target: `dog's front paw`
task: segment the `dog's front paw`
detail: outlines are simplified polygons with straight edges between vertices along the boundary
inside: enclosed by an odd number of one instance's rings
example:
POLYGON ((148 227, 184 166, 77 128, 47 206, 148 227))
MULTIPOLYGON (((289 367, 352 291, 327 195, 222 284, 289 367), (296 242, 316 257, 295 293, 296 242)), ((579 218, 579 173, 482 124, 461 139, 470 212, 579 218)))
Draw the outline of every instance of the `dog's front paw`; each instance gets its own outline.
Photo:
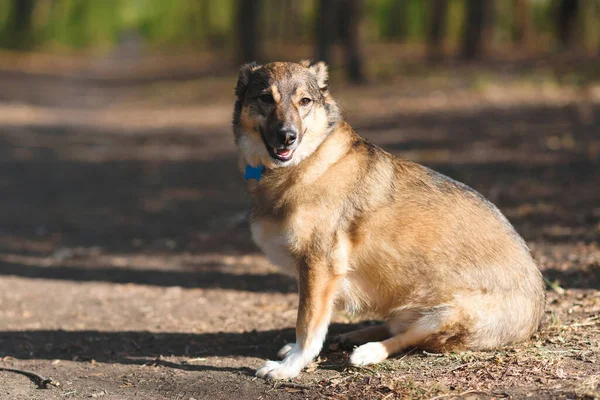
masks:
POLYGON ((278 357, 281 359, 284 359, 294 348, 296 344, 294 343, 288 343, 280 349, 278 353, 278 357))
POLYGON ((381 342, 370 342, 356 348, 353 352, 350 357, 350 364, 357 366, 361 366, 378 363, 384 360, 389 356, 387 351, 381 342))
POLYGON ((268 379, 283 379, 294 378, 300 374, 300 370, 289 365, 284 362, 274 361, 268 361, 260 367, 256 372, 256 376, 261 378, 268 379))

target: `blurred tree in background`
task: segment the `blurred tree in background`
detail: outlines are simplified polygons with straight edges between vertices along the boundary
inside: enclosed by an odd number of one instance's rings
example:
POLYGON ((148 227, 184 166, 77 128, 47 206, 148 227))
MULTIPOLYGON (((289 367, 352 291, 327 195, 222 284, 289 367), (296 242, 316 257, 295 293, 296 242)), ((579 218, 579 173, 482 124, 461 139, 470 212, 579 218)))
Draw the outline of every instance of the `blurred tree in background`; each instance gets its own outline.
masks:
POLYGON ((261 4, 261 0, 238 0, 237 9, 237 16, 236 23, 238 35, 237 42, 239 49, 240 62, 250 62, 260 59, 259 50, 259 13, 261 4))
POLYGON ((443 57, 443 44, 444 34, 446 30, 447 10, 448 0, 430 0, 430 12, 428 42, 429 56, 432 61, 435 61, 443 57))
POLYGON ((334 66, 343 65, 349 80, 359 82, 365 80, 364 46, 375 43, 396 44, 417 49, 434 62, 451 57, 474 60, 500 52, 526 51, 532 54, 550 54, 561 51, 578 51, 593 55, 600 51, 600 0, 278 0, 185 0, 169 2, 162 0, 0 0, 0 46, 9 50, 66 52, 75 51, 102 51, 118 44, 131 33, 138 35, 147 49, 176 52, 185 49, 235 55, 234 62, 265 61, 287 49, 291 59, 297 46, 312 46, 315 58, 330 62, 334 66))
POLYGON ((315 59, 331 63, 331 47, 338 42, 344 46, 345 63, 348 79, 353 82, 359 83, 365 80, 363 72, 361 50, 361 36, 360 32, 363 8, 363 0, 318 0, 317 22, 315 30, 316 34, 316 50, 315 59))
POLYGON ((0 33, 0 44, 8 48, 19 49, 25 49, 30 48, 33 44, 32 39, 32 21, 34 6, 36 5, 34 0, 12 0, 10 6, 5 8, 6 17, 0 33))
POLYGON ((579 0, 561 0, 557 12, 557 32, 560 45, 564 48, 568 48, 574 41, 576 32, 575 31, 577 13, 580 5, 579 0))
POLYGON ((493 21, 494 7, 493 0, 467 0, 466 5, 466 20, 464 24, 464 29, 462 51, 462 57, 467 60, 472 60, 481 57, 483 50, 483 44, 489 40, 490 36, 490 31, 493 25, 493 21))
POLYGON ((516 45, 520 48, 526 48, 531 44, 532 34, 533 34, 531 18, 529 0, 514 0, 513 8, 514 12, 513 16, 514 20, 513 25, 513 38, 516 45))

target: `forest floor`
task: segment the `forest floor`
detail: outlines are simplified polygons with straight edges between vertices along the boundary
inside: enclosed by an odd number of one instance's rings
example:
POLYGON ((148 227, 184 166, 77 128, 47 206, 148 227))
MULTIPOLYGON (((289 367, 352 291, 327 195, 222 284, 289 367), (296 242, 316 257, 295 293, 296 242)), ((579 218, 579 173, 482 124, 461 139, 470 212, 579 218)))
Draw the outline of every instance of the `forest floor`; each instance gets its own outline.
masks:
MULTIPOLYGON (((547 309, 542 329, 528 342, 493 351, 456 354, 431 354, 413 349, 367 369, 349 367, 347 352, 330 349, 327 343, 318 360, 299 377, 283 385, 254 378, 254 370, 293 338, 297 303, 296 282, 276 273, 251 242, 247 221, 248 201, 237 165, 230 125, 235 75, 157 77, 156 72, 112 79, 93 69, 72 71, 59 65, 36 68, 13 64, 0 66, 0 326, 0 367, 32 371, 60 382, 60 386, 41 389, 26 376, 0 370, 0 399, 307 399, 329 397, 339 399, 458 398, 600 398, 600 85, 567 85, 534 78, 524 81, 518 73, 491 71, 475 82, 470 68, 412 76, 361 86, 332 85, 350 123, 364 136, 394 154, 427 165, 475 188, 499 206, 527 241, 548 283, 547 309)), ((336 313, 330 332, 331 336, 372 322, 336 313)))

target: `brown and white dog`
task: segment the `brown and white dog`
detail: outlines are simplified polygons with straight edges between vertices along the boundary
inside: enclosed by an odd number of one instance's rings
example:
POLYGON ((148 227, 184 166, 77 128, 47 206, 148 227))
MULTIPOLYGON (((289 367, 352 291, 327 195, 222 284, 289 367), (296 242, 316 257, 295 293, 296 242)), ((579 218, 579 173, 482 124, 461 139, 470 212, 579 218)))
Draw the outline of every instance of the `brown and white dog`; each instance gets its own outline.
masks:
POLYGON ((396 158, 362 138, 343 120, 338 107, 327 87, 327 67, 323 64, 277 62, 264 65, 250 64, 242 66, 236 89, 233 129, 240 154, 240 167, 245 173, 252 202, 251 227, 253 238, 271 262, 299 280, 299 306, 296 329, 296 342, 285 346, 278 352, 283 361, 268 361, 256 371, 259 377, 280 379, 294 377, 321 352, 334 304, 356 313, 366 313, 383 318, 386 324, 343 335, 339 341, 358 345, 349 358, 354 366, 376 363, 411 346, 442 352, 469 349, 488 349, 527 339, 538 328, 544 311, 545 293, 543 279, 525 243, 498 209, 471 188, 420 165, 396 158))

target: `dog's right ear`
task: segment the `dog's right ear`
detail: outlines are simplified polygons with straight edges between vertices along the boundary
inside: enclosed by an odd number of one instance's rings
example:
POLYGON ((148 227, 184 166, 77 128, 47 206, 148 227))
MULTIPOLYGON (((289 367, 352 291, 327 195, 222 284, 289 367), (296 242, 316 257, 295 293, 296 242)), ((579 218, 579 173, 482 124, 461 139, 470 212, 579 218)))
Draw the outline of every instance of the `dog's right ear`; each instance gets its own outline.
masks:
POLYGON ((299 64, 310 70, 315 76, 320 90, 325 94, 328 90, 328 79, 329 81, 328 67, 326 63, 322 61, 317 62, 313 62, 309 60, 303 60, 299 62, 299 64))
POLYGON ((252 63, 245 64, 240 68, 239 75, 235 91, 236 96, 241 100, 243 97, 249 84, 252 73, 261 66, 255 62, 250 62, 252 63))

